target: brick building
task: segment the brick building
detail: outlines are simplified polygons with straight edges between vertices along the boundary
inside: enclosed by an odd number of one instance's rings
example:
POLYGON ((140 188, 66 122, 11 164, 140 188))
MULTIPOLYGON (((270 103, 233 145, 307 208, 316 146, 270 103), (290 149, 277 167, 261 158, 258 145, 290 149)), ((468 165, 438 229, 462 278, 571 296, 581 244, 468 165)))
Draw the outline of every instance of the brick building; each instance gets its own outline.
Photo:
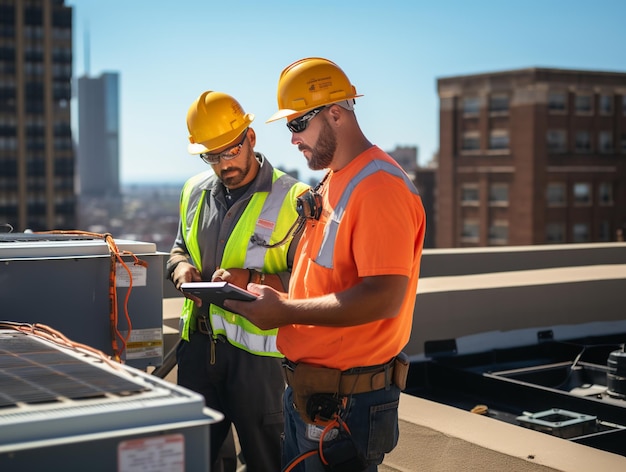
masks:
POLYGON ((437 182, 437 247, 458 247, 614 241, 626 227, 626 73, 535 68, 442 78, 437 83, 440 102, 440 143, 437 182))

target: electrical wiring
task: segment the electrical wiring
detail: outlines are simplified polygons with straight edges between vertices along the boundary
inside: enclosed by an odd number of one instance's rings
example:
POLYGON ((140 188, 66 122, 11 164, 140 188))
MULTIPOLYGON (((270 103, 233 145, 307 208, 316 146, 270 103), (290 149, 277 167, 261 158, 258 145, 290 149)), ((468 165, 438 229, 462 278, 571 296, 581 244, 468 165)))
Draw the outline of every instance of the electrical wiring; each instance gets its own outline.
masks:
POLYGON ((111 336, 112 356, 115 361, 120 362, 122 354, 125 350, 132 331, 132 324, 128 310, 128 303, 133 286, 131 270, 123 259, 123 256, 129 256, 133 258, 133 265, 147 267, 147 262, 139 259, 130 251, 120 251, 117 246, 113 237, 110 233, 99 233, 77 230, 53 230, 49 231, 36 232, 39 234, 51 234, 74 235, 86 236, 103 239, 107 245, 110 257, 109 284, 109 321, 111 336), (126 335, 122 335, 118 327, 119 321, 117 289, 117 262, 121 265, 129 275, 129 284, 124 301, 123 308, 124 315, 128 328, 126 335))
POLYGON ((337 415, 336 415, 334 419, 327 425, 323 431, 320 436, 319 445, 319 454, 321 462, 326 466, 329 464, 324 455, 323 446, 323 441, 326 434, 331 430, 336 427, 347 432, 349 436, 351 433, 346 423, 337 415))
POLYGON ((315 455, 319 455, 321 462, 326 466, 329 464, 324 455, 323 448, 324 439, 327 434, 336 427, 347 432, 349 434, 351 434, 347 425, 337 414, 325 427, 320 435, 318 448, 307 451, 294 458, 290 463, 286 465, 282 472, 289 472, 293 470, 296 465, 310 457, 315 455))
POLYGON ((285 467, 282 472, 289 472, 293 470, 296 465, 297 465, 304 460, 308 458, 318 454, 318 450, 314 449, 312 450, 311 450, 301 454, 295 458, 288 464, 285 467))
POLYGON ((97 357, 108 365, 116 369, 121 369, 120 363, 113 360, 103 352, 90 346, 71 340, 59 331, 47 325, 39 323, 29 323, 5 321, 0 321, 0 329, 12 330, 23 333, 36 336, 64 347, 69 348, 77 352, 87 353, 97 357))

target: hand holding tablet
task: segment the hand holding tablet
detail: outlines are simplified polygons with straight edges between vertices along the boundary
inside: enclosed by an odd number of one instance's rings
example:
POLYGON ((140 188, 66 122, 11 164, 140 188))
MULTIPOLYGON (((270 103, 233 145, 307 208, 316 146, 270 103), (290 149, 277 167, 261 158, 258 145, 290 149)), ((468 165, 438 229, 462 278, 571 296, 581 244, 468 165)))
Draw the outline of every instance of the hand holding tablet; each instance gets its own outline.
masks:
POLYGON ((203 304, 213 304, 225 309, 223 302, 227 299, 231 299, 245 301, 252 301, 256 299, 256 295, 230 283, 223 281, 217 282, 188 282, 181 284, 180 288, 183 292, 190 294, 202 300, 203 304))

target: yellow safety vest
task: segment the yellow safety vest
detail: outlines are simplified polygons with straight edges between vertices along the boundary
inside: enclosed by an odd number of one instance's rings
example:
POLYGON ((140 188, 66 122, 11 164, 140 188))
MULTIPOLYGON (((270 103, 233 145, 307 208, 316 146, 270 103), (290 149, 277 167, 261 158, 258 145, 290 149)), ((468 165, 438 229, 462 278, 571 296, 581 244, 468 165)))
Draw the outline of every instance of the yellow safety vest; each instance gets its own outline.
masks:
MULTIPOLYGON (((272 192, 255 192, 234 228, 226 244, 220 267, 255 268, 269 274, 277 273, 288 269, 287 256, 290 241, 283 245, 273 248, 266 248, 252 241, 259 240, 272 244, 282 240, 297 219, 296 198, 309 187, 275 168, 272 175, 272 192)), ((274 357, 282 357, 276 346, 277 329, 261 330, 245 318, 214 305, 209 306, 209 317, 214 336, 224 335, 230 343, 253 354, 274 357)), ((202 267, 200 247, 198 242, 200 209, 204 203, 207 191, 198 188, 198 183, 206 179, 210 171, 189 179, 185 184, 181 193, 181 219, 182 235, 194 265, 202 273, 202 267)), ((181 338, 189 340, 190 327, 195 320, 194 303, 186 298, 183 308, 181 338)))

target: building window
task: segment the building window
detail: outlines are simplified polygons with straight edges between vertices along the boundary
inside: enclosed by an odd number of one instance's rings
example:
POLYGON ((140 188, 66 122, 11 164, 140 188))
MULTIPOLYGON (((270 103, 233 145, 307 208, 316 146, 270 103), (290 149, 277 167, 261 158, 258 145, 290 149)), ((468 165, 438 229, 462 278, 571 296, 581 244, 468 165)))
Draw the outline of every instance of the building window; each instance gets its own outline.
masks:
POLYGON ((565 228, 564 224, 560 223, 548 223, 546 226, 546 243, 565 243, 565 228))
POLYGON ((509 96, 505 94, 495 94, 490 96, 489 103, 489 108, 490 114, 507 114, 509 110, 509 96))
POLYGON ((599 110, 600 114, 605 115, 613 115, 613 95, 600 95, 599 100, 599 110))
POLYGON ((494 130, 490 132, 489 141, 489 150, 509 150, 509 134, 508 130, 494 130))
POLYGON ((613 136, 611 131, 600 131, 598 138, 598 148, 599 152, 604 153, 609 153, 613 152, 613 136))
POLYGON ((473 131, 468 132, 464 132, 462 139, 462 151, 476 151, 480 150, 480 136, 479 132, 473 131))
POLYGON ((602 206, 610 206, 614 204, 613 197, 613 187, 611 183, 607 182, 601 182, 598 187, 598 204, 602 206))
POLYGON ((573 236, 573 242, 577 243, 590 242, 590 236, 589 225, 586 223, 575 223, 572 228, 573 236))
POLYGON ((566 132, 563 130, 547 130, 547 143, 548 151, 554 153, 560 153, 565 152, 566 148, 566 132))
POLYGON ((509 185, 505 183, 492 183, 489 188, 489 204, 492 206, 508 206, 509 200, 509 185))
POLYGON ((573 200, 575 205, 582 206, 586 206, 591 205, 592 201, 591 188, 591 184, 582 182, 574 183, 573 190, 573 200))
POLYGON ((599 223, 598 240, 601 242, 607 242, 611 240, 611 237, 610 222, 606 220, 604 220, 599 223))
POLYGON ((549 183, 547 187, 546 195, 547 203, 549 207, 561 207, 566 205, 566 185, 563 183, 549 183))
POLYGON ((579 153, 587 153, 591 152, 591 137, 590 132, 586 131, 577 131, 575 138, 575 151, 579 153))
POLYGON ((625 117, 626 115, 626 94, 622 95, 622 113, 625 117))
POLYGON ((548 97, 548 110, 551 112, 566 112, 567 109, 566 94, 565 92, 549 92, 548 97))
POLYGON ((478 184, 463 184, 461 188, 461 205, 466 205, 475 206, 479 204, 479 191, 478 184))
POLYGON ((508 221, 502 220, 496 220, 490 225, 489 230, 489 243, 491 244, 504 245, 508 244, 508 238, 509 228, 508 221))
POLYGON ((593 108, 592 104, 593 96, 590 94, 578 94, 575 98, 575 110, 576 114, 593 114, 593 108))
POLYGON ((480 98, 476 97, 467 97, 469 98, 464 98, 462 103, 463 107, 463 112, 464 116, 475 116, 479 114, 480 108, 480 98))
POLYGON ((463 221, 463 225, 461 237, 461 240, 465 242, 479 242, 479 222, 474 219, 467 219, 463 221))
POLYGON ((621 136, 621 143, 620 145, 622 153, 626 153, 626 133, 622 133, 621 136))

